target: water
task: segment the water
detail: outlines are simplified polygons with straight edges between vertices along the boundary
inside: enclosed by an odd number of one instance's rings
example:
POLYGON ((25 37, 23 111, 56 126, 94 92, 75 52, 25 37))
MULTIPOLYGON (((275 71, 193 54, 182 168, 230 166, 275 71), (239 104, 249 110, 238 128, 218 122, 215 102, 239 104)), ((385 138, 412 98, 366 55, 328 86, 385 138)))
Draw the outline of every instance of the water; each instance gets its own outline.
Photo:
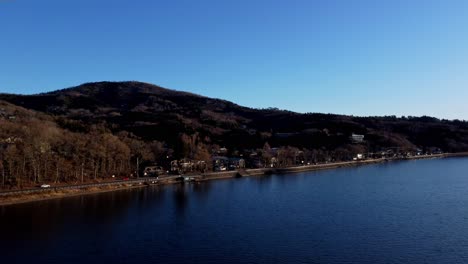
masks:
POLYGON ((401 162, 305 173, 213 181, 200 184, 154 187, 46 201, 0 208, 0 263, 262 263, 468 263, 468 158, 452 158, 401 162))

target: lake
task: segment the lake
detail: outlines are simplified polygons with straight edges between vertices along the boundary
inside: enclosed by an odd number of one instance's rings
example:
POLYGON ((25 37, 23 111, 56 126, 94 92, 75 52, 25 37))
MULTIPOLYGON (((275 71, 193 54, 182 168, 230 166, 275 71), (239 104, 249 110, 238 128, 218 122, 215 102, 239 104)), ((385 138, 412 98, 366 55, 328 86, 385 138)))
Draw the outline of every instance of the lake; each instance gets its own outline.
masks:
POLYGON ((2 263, 210 263, 452 263, 468 263, 468 158, 448 158, 413 161, 405 161, 313 172, 222 180, 193 184, 150 187, 0 207, 0 251, 2 263))

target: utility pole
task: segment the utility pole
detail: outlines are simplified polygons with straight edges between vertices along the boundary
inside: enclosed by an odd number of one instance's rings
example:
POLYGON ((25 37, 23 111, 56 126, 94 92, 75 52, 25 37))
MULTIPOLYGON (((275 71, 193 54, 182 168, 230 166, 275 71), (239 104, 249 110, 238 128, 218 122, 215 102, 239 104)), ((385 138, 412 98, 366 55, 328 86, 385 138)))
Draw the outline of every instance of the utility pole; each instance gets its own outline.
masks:
POLYGON ((139 157, 137 157, 137 165, 136 163, 137 167, 137 172, 136 170, 137 180, 139 177, 139 157))
POLYGON ((5 185, 5 170, 3 164, 2 165, 2 187, 6 186, 5 185))
POLYGON ((84 163, 82 163, 81 166, 81 181, 83 184, 84 178, 84 163))

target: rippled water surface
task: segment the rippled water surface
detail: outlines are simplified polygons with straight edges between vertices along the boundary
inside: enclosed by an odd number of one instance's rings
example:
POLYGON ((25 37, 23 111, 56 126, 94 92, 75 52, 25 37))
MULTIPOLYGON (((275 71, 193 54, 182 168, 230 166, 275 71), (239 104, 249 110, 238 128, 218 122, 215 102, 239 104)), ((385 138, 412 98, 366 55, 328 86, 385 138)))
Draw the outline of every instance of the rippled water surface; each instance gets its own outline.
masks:
POLYGON ((253 263, 468 263, 468 158, 452 158, 399 162, 315 172, 213 181, 199 184, 153 187, 39 202, 14 206, 0 207, 0 245, 1 263, 253 263))

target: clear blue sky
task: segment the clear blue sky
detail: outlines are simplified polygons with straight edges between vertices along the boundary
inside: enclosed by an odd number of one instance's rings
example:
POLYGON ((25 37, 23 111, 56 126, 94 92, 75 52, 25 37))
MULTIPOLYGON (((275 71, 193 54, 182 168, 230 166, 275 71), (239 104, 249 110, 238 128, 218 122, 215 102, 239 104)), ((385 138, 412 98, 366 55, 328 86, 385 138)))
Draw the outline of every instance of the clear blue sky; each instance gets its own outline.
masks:
POLYGON ((468 1, 416 0, 367 1, 307 0, 296 1, 212 0, 163 1, 137 0, 0 0, 0 92, 31 94, 59 89, 93 81, 135 80, 153 83, 166 87, 229 100, 250 107, 275 107, 301 112, 320 112, 359 115, 428 115, 452 119, 468 119, 468 1))

